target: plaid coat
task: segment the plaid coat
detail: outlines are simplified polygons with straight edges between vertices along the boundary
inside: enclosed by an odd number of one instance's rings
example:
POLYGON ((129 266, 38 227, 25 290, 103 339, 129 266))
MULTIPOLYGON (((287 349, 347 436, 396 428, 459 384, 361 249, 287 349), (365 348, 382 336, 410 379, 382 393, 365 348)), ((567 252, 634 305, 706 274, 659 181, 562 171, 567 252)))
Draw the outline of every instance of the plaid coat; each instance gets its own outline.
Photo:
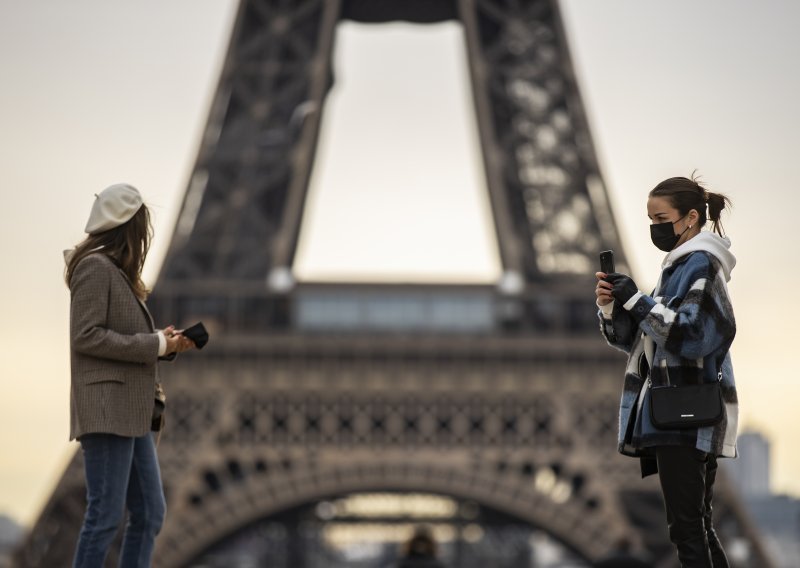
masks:
POLYGON ((71 363, 71 384, 70 441, 88 433, 108 433, 131 437, 143 436, 150 431, 154 402, 159 342, 151 317, 145 305, 137 299, 125 275, 104 253, 94 253, 82 259, 75 268, 70 285, 71 297, 70 328, 71 363))
POLYGON ((736 331, 734 316, 726 285, 735 260, 728 250, 730 242, 711 233, 703 232, 668 254, 658 285, 652 296, 639 294, 621 307, 616 301, 610 315, 599 312, 601 330, 609 344, 628 353, 619 414, 618 448, 621 453, 632 456, 649 456, 648 448, 661 445, 677 445, 693 447, 720 457, 735 457, 738 416, 738 401, 729 349, 736 331), (721 421, 713 426, 677 430, 658 430, 652 425, 649 406, 650 391, 646 387, 647 360, 653 386, 669 384, 696 384, 718 380, 718 371, 722 372, 721 386, 726 411, 721 421))

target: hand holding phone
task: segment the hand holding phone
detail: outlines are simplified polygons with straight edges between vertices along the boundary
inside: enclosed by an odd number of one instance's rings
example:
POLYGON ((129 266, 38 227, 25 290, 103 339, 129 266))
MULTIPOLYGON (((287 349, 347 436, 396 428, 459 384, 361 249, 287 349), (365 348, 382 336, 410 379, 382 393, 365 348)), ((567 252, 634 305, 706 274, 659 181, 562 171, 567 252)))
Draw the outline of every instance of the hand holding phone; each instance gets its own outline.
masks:
POLYGON ((208 341, 209 335, 201 321, 192 326, 180 331, 183 336, 192 340, 198 349, 202 349, 208 341))
MULTIPOLYGON (((607 305, 613 301, 612 292, 613 287, 611 283, 601 278, 598 273, 598 279, 595 291, 597 298, 597 303, 600 307, 607 305)), ((600 272, 607 275, 615 272, 613 250, 607 250, 600 253, 600 272)))
POLYGON ((614 257, 613 250, 607 250, 600 253, 600 271, 606 274, 610 274, 615 272, 614 257))

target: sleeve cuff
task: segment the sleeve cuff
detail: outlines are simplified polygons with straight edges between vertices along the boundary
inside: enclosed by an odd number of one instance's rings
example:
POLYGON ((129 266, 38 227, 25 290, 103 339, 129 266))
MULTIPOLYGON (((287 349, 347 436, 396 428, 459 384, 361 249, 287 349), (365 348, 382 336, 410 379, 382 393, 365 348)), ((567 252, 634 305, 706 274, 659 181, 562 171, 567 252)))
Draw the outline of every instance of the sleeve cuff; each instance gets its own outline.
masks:
POLYGON ((162 331, 158 330, 157 333, 158 339, 159 341, 158 356, 161 357, 165 355, 167 347, 166 339, 162 331))
POLYGON ((638 323, 645 319, 655 305, 655 301, 650 297, 639 292, 623 306, 638 323))
POLYGON ((597 305, 604 319, 611 320, 615 303, 613 299, 612 301, 605 305, 600 305, 598 302, 597 305))
POLYGON ((623 304, 623 308, 629 312, 643 295, 640 291, 637 291, 628 301, 623 304))

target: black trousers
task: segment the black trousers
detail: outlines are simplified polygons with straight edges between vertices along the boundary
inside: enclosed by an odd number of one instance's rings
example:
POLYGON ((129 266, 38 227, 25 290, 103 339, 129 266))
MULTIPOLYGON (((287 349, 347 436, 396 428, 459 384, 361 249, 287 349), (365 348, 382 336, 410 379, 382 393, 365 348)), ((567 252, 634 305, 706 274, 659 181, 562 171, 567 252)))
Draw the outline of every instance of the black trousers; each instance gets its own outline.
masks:
POLYGON ((665 504, 670 539, 676 547, 681 566, 685 568, 729 568, 725 553, 712 525, 712 507, 713 487, 717 470, 717 462, 714 456, 693 448, 676 446, 664 446, 655 448, 659 477, 665 504))

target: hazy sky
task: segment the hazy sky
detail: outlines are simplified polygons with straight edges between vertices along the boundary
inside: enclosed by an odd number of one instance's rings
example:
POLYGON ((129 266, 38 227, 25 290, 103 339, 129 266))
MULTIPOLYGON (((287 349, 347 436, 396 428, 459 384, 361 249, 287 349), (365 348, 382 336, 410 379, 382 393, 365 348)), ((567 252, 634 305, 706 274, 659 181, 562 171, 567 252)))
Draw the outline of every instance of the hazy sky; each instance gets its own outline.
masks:
MULTIPOLYGON (((0 510, 27 524, 35 519, 77 445, 68 443, 68 292, 62 282, 61 251, 79 242, 94 193, 119 180, 138 185, 155 211, 156 240, 144 276, 154 282, 194 160, 237 2, 229 0, 112 1, 0 0, 0 193, 4 221, 0 226, 2 329, 0 333, 0 510)), ((730 287, 739 326, 733 352, 744 426, 761 429, 773 440, 773 488, 800 496, 800 452, 795 452, 800 426, 800 383, 794 370, 795 324, 800 316, 795 290, 800 274, 792 229, 800 206, 797 134, 800 130, 800 40, 794 28, 800 19, 800 3, 789 1, 705 1, 569 0, 562 3, 570 43, 602 170, 638 284, 645 290, 655 283, 662 254, 650 244, 645 208, 646 192, 662 179, 699 170, 710 189, 727 193, 736 207, 726 223, 738 261, 730 287)), ((296 266, 299 277, 318 278, 493 281, 499 269, 477 147, 460 27, 450 22, 434 26, 342 24, 336 51, 337 84, 330 98, 296 266), (377 75, 384 60, 392 74, 377 75)))

